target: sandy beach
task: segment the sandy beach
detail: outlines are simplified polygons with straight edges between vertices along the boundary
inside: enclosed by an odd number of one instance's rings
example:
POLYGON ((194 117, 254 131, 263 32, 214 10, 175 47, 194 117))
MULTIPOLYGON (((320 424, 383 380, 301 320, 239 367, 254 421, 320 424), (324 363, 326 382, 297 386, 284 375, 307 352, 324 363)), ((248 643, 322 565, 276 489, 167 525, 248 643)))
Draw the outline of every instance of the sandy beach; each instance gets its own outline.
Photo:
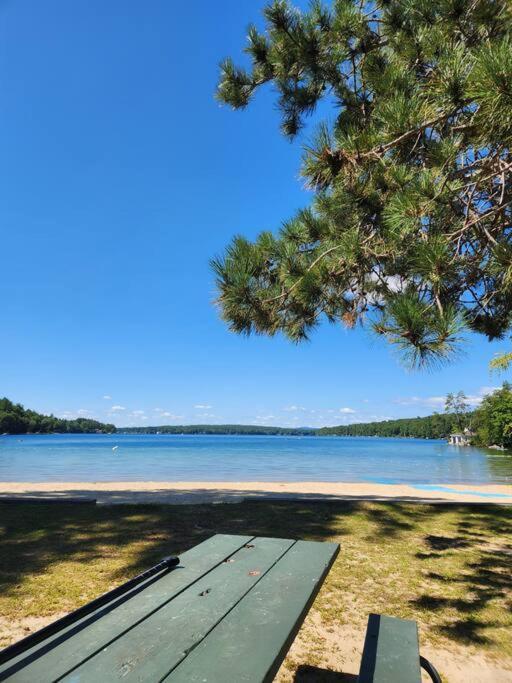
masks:
POLYGON ((99 504, 145 503, 166 503, 177 504, 239 502, 245 499, 256 499, 275 498, 313 500, 392 500, 425 502, 490 503, 512 503, 512 485, 464 485, 420 486, 371 483, 321 482, 267 482, 259 481, 229 482, 195 481, 191 482, 127 481, 123 482, 48 482, 42 483, 20 482, 0 482, 0 499, 13 498, 42 498, 77 499, 94 498, 99 504))

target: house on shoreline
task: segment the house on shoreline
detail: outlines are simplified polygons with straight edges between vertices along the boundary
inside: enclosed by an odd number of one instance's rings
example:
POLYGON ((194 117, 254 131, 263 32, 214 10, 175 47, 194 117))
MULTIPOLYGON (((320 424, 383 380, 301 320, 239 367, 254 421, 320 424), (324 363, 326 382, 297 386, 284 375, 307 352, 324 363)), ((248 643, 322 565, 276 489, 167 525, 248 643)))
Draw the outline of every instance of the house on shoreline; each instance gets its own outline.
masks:
POLYGON ((475 435, 470 430, 466 428, 462 433, 454 433, 450 434, 448 441, 449 445, 460 446, 471 446, 471 438, 475 435))

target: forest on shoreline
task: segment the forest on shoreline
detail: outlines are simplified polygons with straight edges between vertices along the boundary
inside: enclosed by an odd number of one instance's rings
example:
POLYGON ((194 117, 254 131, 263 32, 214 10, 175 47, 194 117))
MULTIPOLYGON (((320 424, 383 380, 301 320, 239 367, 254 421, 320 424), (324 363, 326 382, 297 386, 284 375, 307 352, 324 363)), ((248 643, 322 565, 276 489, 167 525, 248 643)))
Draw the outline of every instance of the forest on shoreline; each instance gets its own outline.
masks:
MULTIPOLYGON (((3 397, 0 401, 0 434, 99 433, 138 434, 237 435, 324 436, 358 436, 411 437, 433 439, 446 438, 456 427, 457 419, 455 415, 447 414, 435 414, 431 416, 346 425, 316 429, 307 427, 293 428, 258 425, 243 425, 235 424, 213 425, 209 424, 142 426, 116 428, 115 425, 87 418, 67 419, 58 418, 53 415, 44 415, 15 403, 3 397)), ((471 413, 464 417, 469 422, 471 413)))
MULTIPOLYGON (((116 433, 137 434, 178 434, 263 435, 302 436, 368 436, 391 437, 407 437, 429 439, 439 439, 446 438, 454 431, 459 431, 461 423, 458 416, 451 414, 435 414, 427 417, 408 418, 384 421, 319 428, 288 428, 264 426, 232 425, 196 425, 174 426, 157 426, 118 428, 116 433)), ((463 428, 470 422, 471 412, 464 416, 463 428)))
POLYGON ((321 436, 366 436, 389 437, 407 437, 429 439, 440 439, 447 438, 451 433, 461 431, 470 426, 473 413, 466 413, 461 421, 454 413, 435 413, 427 417, 406 418, 366 423, 357 423, 332 427, 321 428, 315 432, 321 436))
POLYGON ((56 433, 111 433, 116 431, 115 425, 107 424, 88 418, 79 418, 71 420, 59 418, 52 415, 45 415, 29 409, 25 409, 23 405, 14 403, 5 397, 0 399, 0 434, 26 434, 37 433, 41 434, 56 433))
POLYGON ((101 433, 136 434, 227 435, 333 436, 348 437, 393 437, 431 439, 445 439, 455 432, 466 432, 474 445, 487 446, 496 445, 502 448, 512 448, 512 387, 505 382, 503 387, 486 396, 477 410, 469 411, 462 393, 454 397, 451 393, 447 398, 447 408, 453 407, 453 412, 436 413, 424 417, 408 418, 317 428, 304 427, 292 428, 257 425, 239 425, 235 424, 215 425, 167 425, 117 428, 114 424, 104 423, 85 417, 71 420, 58 418, 53 415, 44 415, 28 409, 5 398, 0 399, 0 434, 101 433))
POLYGON ((318 430, 306 427, 300 428, 290 428, 259 425, 246 425, 228 424, 222 425, 202 424, 194 424, 190 425, 175 425, 151 426, 118 428, 116 433, 123 434, 159 434, 216 435, 257 435, 306 436, 316 435, 318 430))

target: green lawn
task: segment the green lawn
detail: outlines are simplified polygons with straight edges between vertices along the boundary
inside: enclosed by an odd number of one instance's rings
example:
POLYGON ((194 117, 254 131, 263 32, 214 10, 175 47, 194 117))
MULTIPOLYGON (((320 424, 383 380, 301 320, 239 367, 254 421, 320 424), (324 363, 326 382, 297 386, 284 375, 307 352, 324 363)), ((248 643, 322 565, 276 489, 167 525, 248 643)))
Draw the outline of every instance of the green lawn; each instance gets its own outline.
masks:
MULTIPOLYGON (((338 541, 342 549, 314 606, 326 630, 349 625, 362 630, 370 610, 419 621, 422 644, 480 655, 512 667, 512 507, 484 505, 427 505, 403 503, 368 503, 259 501, 239 504, 160 506, 126 505, 109 507, 59 504, 0 504, 0 613, 4 620, 3 646, 9 642, 9 633, 4 624, 22 624, 31 617, 52 616, 72 609, 157 562, 171 552, 181 552, 217 532, 263 535, 338 541)), ((313 631, 310 665, 322 660, 322 642, 315 642, 313 631)))

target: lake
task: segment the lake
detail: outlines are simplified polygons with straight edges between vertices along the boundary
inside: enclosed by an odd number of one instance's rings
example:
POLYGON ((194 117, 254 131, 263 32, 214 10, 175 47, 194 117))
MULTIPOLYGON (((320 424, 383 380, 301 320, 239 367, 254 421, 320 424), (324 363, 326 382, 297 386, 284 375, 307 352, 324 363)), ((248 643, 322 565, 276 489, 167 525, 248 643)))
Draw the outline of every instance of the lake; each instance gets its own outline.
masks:
POLYGON ((420 484, 491 484, 512 482, 512 456, 473 448, 456 448, 442 441, 362 437, 317 437, 170 435, 22 435, 0 437, 0 482, 93 481, 328 481, 420 484))

